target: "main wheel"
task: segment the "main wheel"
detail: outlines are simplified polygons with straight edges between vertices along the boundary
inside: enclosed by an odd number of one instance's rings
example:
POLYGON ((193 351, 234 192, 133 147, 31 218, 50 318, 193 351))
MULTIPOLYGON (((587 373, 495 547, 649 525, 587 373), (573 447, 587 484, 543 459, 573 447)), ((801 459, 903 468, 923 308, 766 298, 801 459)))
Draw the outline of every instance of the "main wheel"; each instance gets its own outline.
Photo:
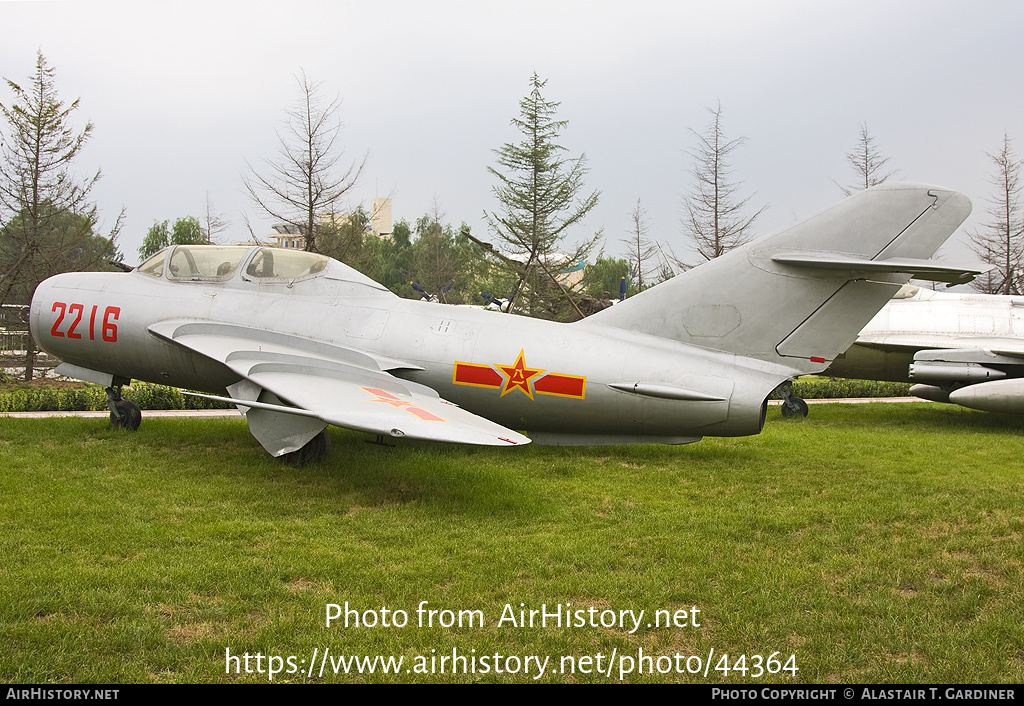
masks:
POLYGON ((300 449, 282 456, 291 466, 300 467, 323 460, 329 454, 330 448, 330 438, 327 429, 324 429, 300 449))
POLYGON ((791 397, 784 400, 781 406, 782 416, 786 418, 796 417, 803 418, 808 416, 809 410, 807 403, 804 399, 797 397, 791 397))
POLYGON ((116 429, 122 428, 131 431, 135 431, 140 427, 142 415, 140 407, 132 401, 121 399, 114 403, 118 413, 111 412, 110 417, 111 426, 116 429))

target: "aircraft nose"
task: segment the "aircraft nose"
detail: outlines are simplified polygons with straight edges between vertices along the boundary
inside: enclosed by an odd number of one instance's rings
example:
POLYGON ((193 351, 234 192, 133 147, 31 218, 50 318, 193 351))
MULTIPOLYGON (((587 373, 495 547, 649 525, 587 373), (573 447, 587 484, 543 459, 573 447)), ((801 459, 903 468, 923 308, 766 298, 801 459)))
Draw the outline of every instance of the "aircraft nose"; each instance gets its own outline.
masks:
POLYGON ((47 313, 56 310, 55 306, 57 301, 55 286, 63 281, 65 282, 77 273, 66 273, 56 275, 45 280, 38 284, 34 292, 29 308, 29 330, 33 340, 44 350, 48 350, 43 346, 50 338, 50 332, 46 326, 47 313))
POLYGON ((52 277, 38 284, 34 292, 30 303, 29 312, 29 330, 33 340, 37 342, 41 341, 43 332, 39 330, 41 313, 52 305, 52 298, 51 294, 52 288, 51 283, 52 277))

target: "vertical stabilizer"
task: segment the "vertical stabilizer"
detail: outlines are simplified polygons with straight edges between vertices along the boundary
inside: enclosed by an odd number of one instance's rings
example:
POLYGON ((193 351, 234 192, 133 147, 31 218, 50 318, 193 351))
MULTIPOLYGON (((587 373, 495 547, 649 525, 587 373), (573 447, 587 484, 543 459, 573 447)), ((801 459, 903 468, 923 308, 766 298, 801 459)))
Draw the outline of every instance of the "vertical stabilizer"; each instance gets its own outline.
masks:
POLYGON ((939 187, 916 184, 885 184, 856 194, 818 214, 730 252, 592 316, 578 325, 607 325, 787 365, 803 372, 818 371, 852 344, 860 330, 912 275, 959 282, 971 272, 927 261, 970 214, 971 202, 962 194, 939 187))

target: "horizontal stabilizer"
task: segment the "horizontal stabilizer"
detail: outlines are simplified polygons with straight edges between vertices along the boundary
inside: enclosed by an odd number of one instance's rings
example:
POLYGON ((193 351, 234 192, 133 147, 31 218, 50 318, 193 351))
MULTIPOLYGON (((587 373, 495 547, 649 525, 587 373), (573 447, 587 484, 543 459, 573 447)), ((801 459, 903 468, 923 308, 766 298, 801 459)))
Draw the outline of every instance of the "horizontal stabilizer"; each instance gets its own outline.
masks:
POLYGON ((772 261, 791 266, 827 270, 839 270, 847 272, 852 275, 882 273, 905 273, 915 279, 956 284, 964 284, 971 281, 978 275, 991 269, 992 265, 976 264, 966 265, 911 258, 890 258, 873 260, 868 258, 837 254, 804 253, 784 253, 772 257, 772 261))

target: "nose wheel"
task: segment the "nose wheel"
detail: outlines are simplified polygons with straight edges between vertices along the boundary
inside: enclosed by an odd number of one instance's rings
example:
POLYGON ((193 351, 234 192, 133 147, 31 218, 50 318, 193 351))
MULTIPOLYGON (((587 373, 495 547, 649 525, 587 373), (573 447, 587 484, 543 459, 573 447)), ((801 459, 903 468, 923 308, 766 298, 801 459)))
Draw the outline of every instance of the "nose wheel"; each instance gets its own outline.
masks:
POLYGON ((135 431, 140 427, 142 415, 140 407, 132 401, 123 399, 121 395, 122 384, 106 388, 108 406, 111 410, 110 417, 111 427, 115 429, 126 429, 130 431, 135 431))

